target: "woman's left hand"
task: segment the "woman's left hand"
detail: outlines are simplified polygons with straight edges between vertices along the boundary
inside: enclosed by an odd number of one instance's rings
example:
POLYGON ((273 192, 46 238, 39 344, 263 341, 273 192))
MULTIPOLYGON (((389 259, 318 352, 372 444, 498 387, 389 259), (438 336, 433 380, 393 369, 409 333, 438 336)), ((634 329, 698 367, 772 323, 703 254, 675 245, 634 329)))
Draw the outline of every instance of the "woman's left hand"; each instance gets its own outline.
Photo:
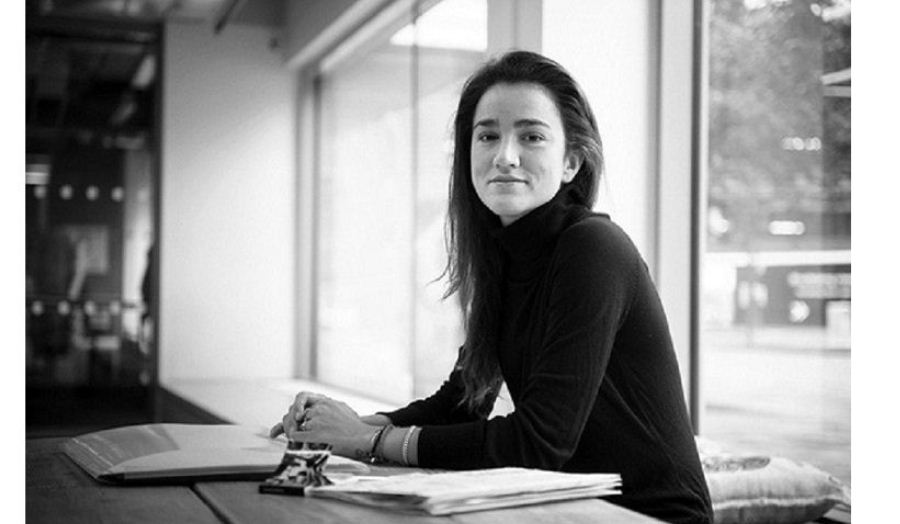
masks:
POLYGON ((287 435, 290 440, 332 444, 332 453, 344 456, 360 459, 364 458, 369 451, 369 441, 377 429, 363 422, 357 413, 345 403, 323 396, 317 396, 305 399, 305 408, 303 412, 302 421, 295 430, 288 430, 287 435))

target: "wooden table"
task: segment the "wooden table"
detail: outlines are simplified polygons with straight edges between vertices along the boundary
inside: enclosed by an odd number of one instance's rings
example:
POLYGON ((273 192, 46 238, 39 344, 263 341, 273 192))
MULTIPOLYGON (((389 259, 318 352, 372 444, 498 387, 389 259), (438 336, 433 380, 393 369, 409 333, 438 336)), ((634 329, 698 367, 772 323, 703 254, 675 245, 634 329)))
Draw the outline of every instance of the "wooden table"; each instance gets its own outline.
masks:
POLYGON ((212 524, 218 524, 220 520, 208 505, 196 495, 191 486, 112 486, 97 482, 66 456, 58 446, 66 439, 36 439, 26 441, 26 521, 30 523, 61 522, 72 523, 158 522, 212 524))
POLYGON ((258 482, 208 482, 171 486, 116 486, 97 482, 64 455, 59 446, 64 439, 39 439, 26 441, 26 520, 30 523, 63 522, 70 524, 83 522, 188 523, 355 523, 391 524, 395 523, 490 524, 504 523, 521 524, 543 523, 547 524, 588 523, 645 524, 659 522, 600 499, 587 499, 436 517, 401 514, 332 500, 257 493, 258 482))

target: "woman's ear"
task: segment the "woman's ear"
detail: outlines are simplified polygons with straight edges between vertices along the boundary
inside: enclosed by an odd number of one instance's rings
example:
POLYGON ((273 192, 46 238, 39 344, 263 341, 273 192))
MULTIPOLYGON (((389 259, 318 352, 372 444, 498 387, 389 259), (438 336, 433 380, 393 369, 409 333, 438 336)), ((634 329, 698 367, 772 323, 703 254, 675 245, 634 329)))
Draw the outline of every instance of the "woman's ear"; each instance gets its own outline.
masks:
POLYGON ((566 153, 564 160, 564 169, 562 177, 563 184, 571 182, 579 171, 583 161, 582 156, 577 152, 571 151, 566 153))

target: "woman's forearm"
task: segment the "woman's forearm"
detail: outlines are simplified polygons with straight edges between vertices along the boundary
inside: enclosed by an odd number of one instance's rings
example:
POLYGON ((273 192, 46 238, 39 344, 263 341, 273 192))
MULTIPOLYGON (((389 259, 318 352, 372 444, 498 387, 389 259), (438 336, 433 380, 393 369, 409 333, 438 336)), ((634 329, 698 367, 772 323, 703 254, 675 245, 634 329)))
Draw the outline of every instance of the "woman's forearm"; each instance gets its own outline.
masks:
POLYGON ((386 416, 382 414, 372 414, 361 417, 361 419, 364 423, 375 426, 383 426, 391 424, 391 420, 386 416))
POLYGON ((402 427, 398 427, 391 425, 387 425, 384 429, 383 433, 377 444, 374 455, 382 460, 407 466, 414 466, 418 465, 418 436, 421 428, 416 426, 402 427))

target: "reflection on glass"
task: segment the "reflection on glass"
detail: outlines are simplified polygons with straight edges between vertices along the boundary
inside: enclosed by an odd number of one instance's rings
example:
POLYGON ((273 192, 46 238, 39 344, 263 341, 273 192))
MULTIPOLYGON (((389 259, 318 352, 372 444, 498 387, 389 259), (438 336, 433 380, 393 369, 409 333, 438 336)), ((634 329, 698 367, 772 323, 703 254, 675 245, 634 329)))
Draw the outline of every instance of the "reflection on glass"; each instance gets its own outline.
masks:
POLYGON ((417 71, 416 128, 416 188, 415 203, 416 225, 415 254, 416 259, 415 310, 416 327, 413 396, 419 397, 433 393, 446 378, 456 359, 458 347, 464 338, 458 304, 454 298, 441 301, 447 280, 434 281, 442 272, 447 260, 443 233, 453 148, 452 134, 453 118, 464 81, 485 60, 487 35, 487 0, 445 0, 423 15, 417 23, 418 66, 417 71))
POLYGON ((701 433, 735 448, 782 455, 807 461, 850 483, 850 92, 850 1, 713 1, 709 7, 708 166, 705 251, 702 260, 701 433))
POLYGON ((316 377, 324 382, 368 392, 377 397, 399 401, 411 390, 411 344, 412 260, 410 254, 413 230, 411 153, 410 48, 381 43, 321 79, 321 136, 319 156, 317 281, 318 285, 316 377))
POLYGON ((148 384, 153 380, 154 355, 148 291, 141 284, 149 273, 148 251, 153 240, 156 121, 155 79, 148 77, 140 86, 131 84, 131 66, 156 57, 158 38, 156 29, 130 28, 126 40, 109 40, 76 18, 53 30, 32 21, 30 12, 26 41, 27 54, 25 202, 26 248, 25 300, 27 419, 28 431, 55 431, 70 424, 86 424, 76 406, 83 396, 112 391, 111 400, 135 402, 137 409, 143 409, 148 384), (124 98, 131 100, 131 113, 114 123, 109 119, 124 98), (107 62, 113 56, 123 67, 99 69, 89 65, 107 62))
POLYGON ((123 151, 113 148, 70 146, 52 158, 56 165, 51 175, 26 193, 26 375, 28 388, 52 388, 60 386, 109 387, 147 385, 150 351, 145 323, 148 310, 147 297, 141 294, 141 281, 147 269, 146 254, 152 238, 152 212, 149 201, 141 202, 135 198, 138 190, 149 191, 152 179, 150 152, 146 150, 123 151), (100 183, 65 183, 67 179, 78 178, 78 168, 83 164, 95 166, 95 175, 100 183), (120 179, 125 183, 125 190, 113 184, 120 179), (98 159, 114 159, 105 164, 98 159))
POLYGON ((317 236, 316 379, 398 403, 435 390, 451 369, 461 337, 459 316, 452 300, 442 302, 443 282, 435 282, 446 262, 443 233, 449 175, 451 121, 463 80, 483 61, 486 38, 486 5, 484 0, 445 0, 421 16, 417 24, 402 24, 320 78, 320 122, 317 236))

